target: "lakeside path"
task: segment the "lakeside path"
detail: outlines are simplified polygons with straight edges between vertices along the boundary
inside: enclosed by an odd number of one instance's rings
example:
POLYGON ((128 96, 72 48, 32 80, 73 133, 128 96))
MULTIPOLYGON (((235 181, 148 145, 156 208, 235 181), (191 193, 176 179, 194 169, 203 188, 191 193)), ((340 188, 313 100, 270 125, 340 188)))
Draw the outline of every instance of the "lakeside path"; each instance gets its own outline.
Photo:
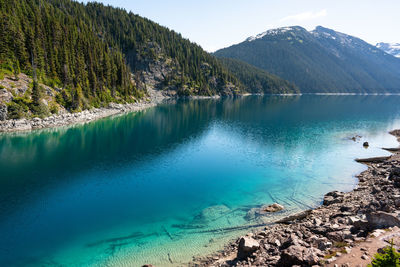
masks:
MULTIPOLYGON (((368 169, 357 175, 359 182, 352 192, 344 193, 335 191, 325 194, 322 206, 312 210, 308 210, 281 220, 272 226, 246 235, 229 244, 221 251, 207 257, 194 259, 190 266, 314 266, 367 266, 378 249, 387 245, 389 240, 394 240, 396 249, 400 248, 400 189, 400 153, 398 148, 388 148, 393 154, 390 158, 385 157, 379 160, 375 159, 367 163, 368 169)), ((400 140, 400 130, 389 132, 400 140)))

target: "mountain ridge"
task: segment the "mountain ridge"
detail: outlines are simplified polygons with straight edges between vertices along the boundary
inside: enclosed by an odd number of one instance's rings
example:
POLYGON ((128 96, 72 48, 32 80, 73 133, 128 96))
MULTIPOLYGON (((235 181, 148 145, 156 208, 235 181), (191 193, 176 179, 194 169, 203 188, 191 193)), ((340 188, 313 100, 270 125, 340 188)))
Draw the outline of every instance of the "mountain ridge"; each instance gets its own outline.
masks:
POLYGON ((217 51, 213 54, 219 57, 239 59, 294 83, 305 93, 375 93, 400 92, 400 60, 386 53, 358 38, 320 26, 311 32, 299 26, 292 26, 269 30, 258 35, 251 37, 240 43, 217 51))
POLYGON ((376 47, 386 52, 387 53, 392 55, 398 58, 400 58, 400 43, 387 43, 381 42, 376 44, 376 47))

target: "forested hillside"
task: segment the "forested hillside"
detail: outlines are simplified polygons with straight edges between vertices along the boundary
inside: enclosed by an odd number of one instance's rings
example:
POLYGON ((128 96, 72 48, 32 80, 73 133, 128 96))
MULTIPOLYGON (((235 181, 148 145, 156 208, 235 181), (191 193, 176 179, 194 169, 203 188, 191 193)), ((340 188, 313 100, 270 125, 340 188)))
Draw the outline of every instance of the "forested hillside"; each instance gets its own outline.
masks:
POLYGON ((132 102, 143 96, 148 88, 162 89, 178 95, 234 95, 242 90, 237 78, 224 69, 218 61, 199 46, 183 38, 178 34, 151 21, 123 10, 96 3, 90 3, 86 5, 68 0, 0 0, 0 80, 12 75, 17 82, 19 73, 24 73, 35 80, 24 92, 16 92, 8 88, 12 95, 11 108, 18 117, 38 113, 48 113, 48 108, 34 106, 42 105, 40 99, 46 91, 39 84, 47 85, 55 90, 48 94, 54 94, 57 104, 70 110, 75 111, 104 105, 110 102, 132 102))
POLYGON ((358 38, 318 26, 314 31, 310 32, 301 27, 296 26, 270 30, 251 38, 239 44, 218 51, 214 54, 219 57, 227 57, 241 60, 274 74, 296 84, 302 92, 307 93, 325 92, 330 93, 377 93, 400 92, 400 59, 394 57, 369 44, 358 38))
POLYGON ((274 94, 291 94, 300 93, 299 89, 292 83, 289 82, 254 66, 239 60, 230 58, 220 58, 221 63, 233 74, 237 77, 244 86, 249 93, 274 94))

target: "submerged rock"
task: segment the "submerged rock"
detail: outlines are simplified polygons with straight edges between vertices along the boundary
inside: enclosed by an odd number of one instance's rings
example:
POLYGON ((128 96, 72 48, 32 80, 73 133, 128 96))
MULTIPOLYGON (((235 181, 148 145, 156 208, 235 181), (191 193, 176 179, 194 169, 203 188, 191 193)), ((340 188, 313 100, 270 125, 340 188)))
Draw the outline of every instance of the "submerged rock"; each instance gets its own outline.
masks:
POLYGON ((206 208, 202 210, 200 214, 199 214, 194 218, 197 223, 208 223, 208 222, 216 220, 227 214, 227 213, 231 211, 227 206, 223 205, 214 205, 216 206, 211 206, 206 208))
POLYGON ((280 211, 284 209, 284 206, 283 206, 279 204, 275 203, 271 205, 263 205, 262 207, 258 208, 253 208, 248 211, 245 217, 245 218, 249 220, 254 219, 259 216, 280 211))
POLYGON ((251 255, 254 252, 258 250, 260 246, 259 242, 254 239, 250 237, 241 237, 239 243, 237 255, 238 260, 239 259, 244 259, 251 255))
POLYGON ((263 206, 261 209, 262 211, 267 212, 276 212, 280 211, 284 209, 284 206, 280 205, 281 204, 274 203, 274 204, 266 206, 263 206))

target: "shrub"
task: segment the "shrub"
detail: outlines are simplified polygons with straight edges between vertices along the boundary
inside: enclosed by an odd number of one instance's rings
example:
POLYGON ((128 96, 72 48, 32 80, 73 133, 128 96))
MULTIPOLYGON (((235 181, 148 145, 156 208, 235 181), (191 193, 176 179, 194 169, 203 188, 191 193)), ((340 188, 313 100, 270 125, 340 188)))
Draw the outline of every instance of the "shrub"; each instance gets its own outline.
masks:
POLYGON ((58 114, 59 110, 59 107, 56 103, 52 102, 51 102, 49 106, 49 111, 50 109, 51 114, 58 114))
POLYGON ((390 245, 383 249, 383 253, 378 253, 374 255, 374 258, 372 262, 368 267, 400 267, 400 263, 399 258, 400 260, 400 255, 393 246, 394 246, 393 241, 391 241, 390 245))
POLYGON ((20 119, 24 117, 26 117, 26 112, 27 114, 28 109, 21 105, 15 102, 12 102, 8 104, 7 111, 8 111, 7 113, 8 119, 20 119))

